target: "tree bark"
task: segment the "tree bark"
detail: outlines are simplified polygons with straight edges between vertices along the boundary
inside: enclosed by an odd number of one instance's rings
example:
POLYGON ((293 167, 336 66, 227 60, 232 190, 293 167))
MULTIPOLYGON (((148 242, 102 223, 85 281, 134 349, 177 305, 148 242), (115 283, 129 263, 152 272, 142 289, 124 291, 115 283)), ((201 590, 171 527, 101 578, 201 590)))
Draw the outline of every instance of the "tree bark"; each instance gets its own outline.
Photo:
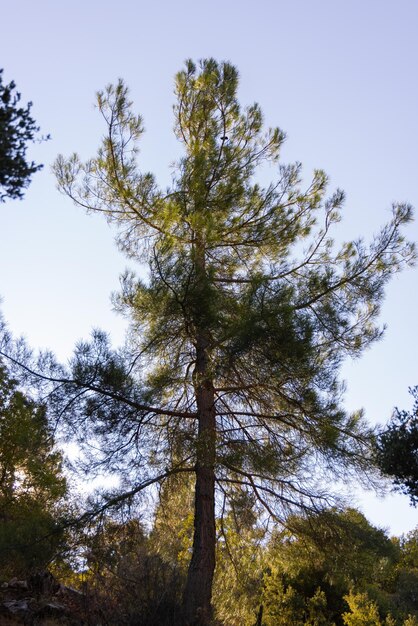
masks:
POLYGON ((196 365, 194 373, 196 399, 199 423, 198 432, 196 472, 194 531, 193 548, 184 595, 184 610, 185 622, 187 626, 207 626, 211 621, 212 615, 211 600, 215 561, 216 532, 215 525, 215 474, 214 470, 216 449, 216 419, 214 399, 214 386, 209 370, 208 354, 209 346, 209 337, 202 331, 198 336, 196 346, 196 365))

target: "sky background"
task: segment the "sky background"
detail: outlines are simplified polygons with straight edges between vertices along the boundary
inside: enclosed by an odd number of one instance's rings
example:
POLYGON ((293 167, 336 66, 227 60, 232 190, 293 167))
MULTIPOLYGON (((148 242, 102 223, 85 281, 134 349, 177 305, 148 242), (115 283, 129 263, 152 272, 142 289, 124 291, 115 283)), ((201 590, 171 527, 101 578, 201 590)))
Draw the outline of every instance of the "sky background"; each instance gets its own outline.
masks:
MULTIPOLYGON (((118 289, 120 274, 129 264, 115 248, 113 232, 99 216, 87 216, 58 193, 50 167, 57 154, 77 151, 84 159, 94 155, 104 128, 93 104, 96 91, 122 76, 130 87, 136 110, 143 116, 146 129, 139 159, 144 170, 154 172, 163 186, 170 182, 170 165, 180 152, 172 131, 173 77, 187 58, 213 57, 235 63, 241 75, 239 95, 243 105, 259 102, 268 125, 281 127, 288 135, 282 162, 302 161, 307 181, 314 168, 324 168, 331 180, 330 189, 343 188, 347 195, 343 221, 335 232, 337 239, 371 238, 390 217, 391 202, 407 201, 418 207, 418 37, 418 0, 260 0, 164 1, 118 0, 5 1, 1 1, 0 67, 4 68, 4 81, 15 80, 24 102, 33 100, 33 115, 50 141, 31 147, 30 156, 46 166, 35 177, 23 201, 7 202, 0 206, 0 289, 2 312, 14 334, 23 334, 34 348, 52 348, 61 360, 70 357, 75 341, 88 336, 93 326, 109 331, 115 346, 123 342, 126 322, 111 311, 110 293, 118 289)), ((391 281, 380 319, 388 326, 384 338, 356 362, 346 362, 342 374, 347 383, 346 405, 349 410, 363 407, 371 423, 386 423, 394 407, 411 408, 408 387, 418 384, 416 309, 418 269, 411 269, 391 281)), ((359 505, 372 522, 398 535, 418 525, 418 513, 403 495, 380 499, 359 491, 351 495, 351 504, 359 505)), ((406 233, 411 240, 418 241, 418 226, 415 222, 406 233)))

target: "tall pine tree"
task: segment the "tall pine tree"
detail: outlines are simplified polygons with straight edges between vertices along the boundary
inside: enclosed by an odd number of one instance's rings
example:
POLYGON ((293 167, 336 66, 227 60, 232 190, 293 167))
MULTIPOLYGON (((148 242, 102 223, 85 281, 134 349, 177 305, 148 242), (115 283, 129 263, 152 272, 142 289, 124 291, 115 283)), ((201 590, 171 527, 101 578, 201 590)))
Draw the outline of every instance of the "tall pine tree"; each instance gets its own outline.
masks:
POLYGON ((280 165, 279 155, 285 136, 279 129, 264 130, 262 112, 257 104, 242 109, 237 99, 238 73, 232 65, 209 59, 196 65, 190 60, 176 78, 175 131, 184 153, 175 166, 171 188, 160 190, 152 174, 139 171, 136 145, 143 132, 142 119, 133 113, 126 85, 121 81, 98 94, 98 106, 108 130, 96 157, 83 164, 77 155, 56 160, 55 169, 61 190, 86 210, 101 213, 119 228, 118 243, 129 258, 148 264, 148 276, 144 281, 126 273, 117 305, 133 322, 126 349, 112 352, 104 335, 96 332, 91 343, 80 343, 73 358, 71 374, 54 366, 48 376, 56 388, 50 397, 63 414, 63 393, 68 422, 95 451, 89 469, 121 471, 124 486, 101 506, 116 505, 170 476, 184 472, 195 474, 194 539, 184 596, 185 624, 208 624, 211 618, 211 593, 215 562, 215 519, 217 507, 237 506, 247 498, 279 518, 298 508, 316 509, 327 495, 324 479, 368 470, 370 433, 360 414, 348 415, 341 406, 342 387, 337 376, 344 357, 357 356, 382 334, 376 323, 385 285, 391 275, 414 259, 413 247, 403 241, 399 228, 411 220, 411 206, 394 205, 392 219, 368 247, 361 240, 334 246, 329 231, 339 220, 344 194, 338 190, 327 197, 327 176, 316 170, 309 185, 303 187, 300 164, 280 165), (266 187, 256 182, 257 169, 269 162, 277 170, 276 180, 266 187))

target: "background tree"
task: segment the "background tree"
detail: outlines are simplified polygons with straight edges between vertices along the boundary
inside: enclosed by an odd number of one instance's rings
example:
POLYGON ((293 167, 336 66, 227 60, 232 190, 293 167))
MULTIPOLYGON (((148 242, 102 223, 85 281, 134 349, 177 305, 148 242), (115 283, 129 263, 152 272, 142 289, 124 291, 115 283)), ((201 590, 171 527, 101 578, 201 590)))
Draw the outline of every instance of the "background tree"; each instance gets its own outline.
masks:
POLYGON ((215 562, 215 483, 222 500, 235 497, 237 485, 279 520, 298 507, 314 510, 327 501, 324 477, 351 477, 370 468, 370 432, 359 413, 348 416, 341 406, 342 385, 337 381, 340 364, 347 355, 357 356, 382 334, 376 323, 385 284, 391 275, 414 258, 413 246, 405 244, 399 228, 412 219, 411 206, 395 204, 392 218, 368 248, 361 240, 335 247, 329 229, 339 221, 344 194, 338 191, 326 198, 327 176, 315 170, 311 183, 303 187, 300 164, 281 166, 278 159, 285 135, 278 129, 264 130, 262 112, 257 104, 242 109, 237 99, 238 73, 232 65, 207 59, 197 66, 190 60, 176 78, 175 131, 185 151, 173 170, 173 185, 163 192, 151 174, 139 171, 136 144, 143 132, 142 119, 134 114, 123 81, 98 94, 98 107, 107 125, 107 133, 96 157, 83 164, 75 154, 69 160, 59 157, 54 168, 62 191, 87 210, 98 211, 119 227, 118 243, 131 259, 148 263, 148 277, 142 281, 126 273, 117 305, 133 321, 127 348, 112 352, 103 333, 95 333, 92 342, 78 345, 68 373, 48 356, 42 358, 43 375, 50 385, 48 392, 60 415, 67 413, 68 423, 95 452, 88 469, 119 471, 124 479, 120 492, 109 495, 104 507, 130 500, 145 488, 179 472, 195 474, 194 539, 184 597, 185 623, 208 623, 211 613, 211 596, 215 562), (279 172, 274 182, 264 188, 255 180, 256 170, 267 162, 279 172))
POLYGON ((122 521, 107 516, 94 528, 89 528, 81 543, 84 553, 86 569, 83 573, 84 589, 91 604, 98 607, 106 624, 113 625, 169 626, 181 623, 181 586, 182 580, 179 569, 176 565, 162 559, 153 547, 142 524, 136 519, 122 521))
POLYGON ((345 596, 353 590, 357 593, 368 593, 378 604, 385 615, 393 608, 388 602, 394 589, 388 589, 388 580, 393 576, 399 560, 399 551, 383 530, 373 527, 360 512, 353 509, 341 511, 330 509, 315 515, 292 516, 287 521, 288 529, 274 534, 264 556, 265 568, 262 600, 266 624, 287 623, 281 612, 281 605, 287 606, 287 611, 295 623, 305 623, 308 618, 329 625, 342 625, 342 615, 346 609, 345 596), (290 612, 291 605, 298 608, 295 613, 290 612))
POLYGON ((412 505, 416 506, 418 499, 418 386, 410 390, 415 402, 411 412, 396 409, 388 425, 380 434, 377 441, 377 461, 383 473, 390 477, 399 491, 408 495, 412 505))
POLYGON ((256 506, 256 500, 237 487, 235 497, 230 502, 231 506, 227 513, 220 510, 217 520, 217 535, 216 568, 213 589, 213 602, 215 615, 221 624, 228 626, 240 626, 244 625, 253 626, 260 613, 263 573, 268 557, 265 542, 267 534, 266 529, 259 521, 260 508, 256 506))
MULTIPOLYGON (((409 615, 417 620, 418 616, 418 596, 416 591, 418 587, 418 528, 395 540, 399 548, 399 560, 394 569, 392 582, 390 590, 392 593, 393 603, 397 610, 397 614, 405 618, 409 615)), ((391 610, 395 613, 395 607, 391 610)))
POLYGON ((0 68, 0 202, 4 202, 6 198, 14 199, 23 197, 23 191, 29 184, 32 174, 41 169, 43 165, 37 165, 32 161, 28 161, 26 156, 27 144, 35 140, 39 128, 30 114, 32 103, 28 103, 25 108, 19 105, 21 94, 16 91, 16 86, 13 81, 8 84, 3 84, 3 70, 0 68))
POLYGON ((293 623, 299 625, 306 624, 308 619, 331 626, 342 626, 346 624, 380 624, 401 626, 418 618, 417 589, 418 558, 416 530, 400 538, 389 538, 387 532, 370 524, 359 511, 348 509, 341 511, 331 509, 314 516, 305 515, 290 517, 287 521, 288 529, 274 534, 263 554, 264 574, 261 598, 264 622, 268 625, 293 623))
MULTIPOLYGON (((217 518, 218 545, 213 600, 216 623, 225 626, 341 626, 345 624, 397 626, 414 623, 418 614, 416 597, 417 579, 416 531, 405 537, 390 539, 384 531, 371 525, 360 512, 350 509, 340 512, 334 509, 312 516, 293 516, 287 520, 287 531, 275 532, 268 544, 257 522, 230 513, 224 518, 217 518)), ((181 590, 187 570, 186 554, 192 545, 190 512, 179 503, 185 489, 189 500, 190 487, 179 474, 166 482, 162 500, 150 531, 137 519, 125 520, 109 514, 88 528, 79 541, 78 547, 87 567, 82 574, 83 591, 87 593, 90 605, 100 607, 109 625, 125 623, 146 626, 172 626, 181 622, 181 590)), ((69 579, 75 584, 81 572, 69 579)))
POLYGON ((161 557, 163 561, 179 571, 179 579, 185 579, 192 544, 193 528, 193 484, 191 475, 177 474, 164 481, 159 485, 158 500, 154 515, 150 537, 150 548, 161 557))
POLYGON ((0 362, 0 573, 2 577, 21 575, 27 575, 33 568, 43 567, 54 559, 63 547, 63 532, 58 528, 63 511, 60 506, 66 493, 66 481, 62 473, 62 458, 60 453, 54 449, 53 433, 47 421, 45 407, 32 401, 20 391, 15 380, 11 379, 4 366, 0 362))

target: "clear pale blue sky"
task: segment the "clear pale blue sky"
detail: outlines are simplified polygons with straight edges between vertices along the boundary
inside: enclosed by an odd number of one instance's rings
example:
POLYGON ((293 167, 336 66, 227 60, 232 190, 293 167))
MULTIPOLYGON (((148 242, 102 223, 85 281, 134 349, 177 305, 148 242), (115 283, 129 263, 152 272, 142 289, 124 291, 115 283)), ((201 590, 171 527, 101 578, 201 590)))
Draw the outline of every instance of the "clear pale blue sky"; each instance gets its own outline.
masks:
MULTIPOLYGON (((339 238, 369 237, 388 219, 391 202, 408 200, 418 208, 417 168, 418 130, 418 2, 414 0, 258 0, 166 1, 50 0, 3 2, 0 44, 0 67, 4 67, 6 80, 14 79, 25 100, 34 100, 33 115, 52 140, 32 148, 33 158, 46 164, 44 170, 36 175, 24 201, 0 205, 0 293, 3 298, 2 311, 16 335, 24 333, 33 347, 50 347, 62 358, 68 357, 76 340, 87 336, 94 325, 109 330, 116 345, 123 340, 124 322, 112 313, 108 295, 118 288, 118 276, 127 263, 114 247, 112 230, 97 217, 87 216, 58 194, 49 168, 57 153, 80 152, 83 157, 93 156, 103 129, 93 105, 95 91, 122 76, 129 84, 138 111, 143 115, 147 131, 140 156, 144 169, 154 171, 162 184, 169 182, 169 166, 179 152, 172 131, 173 76, 186 58, 214 57, 235 63, 241 74, 240 95, 243 103, 260 102, 269 125, 279 125, 289 135, 282 160, 303 162, 307 179, 314 167, 324 168, 331 178, 331 187, 341 186, 347 193, 344 222, 339 226, 339 238)), ((408 387, 418 384, 416 316, 418 270, 409 270, 391 282, 382 312, 382 321, 389 326, 384 339, 358 361, 346 365, 342 374, 347 381, 347 408, 363 407, 371 422, 386 422, 394 406, 410 408, 408 387)), ((405 497, 387 498, 383 503, 370 496, 355 496, 371 521, 400 534, 418 525, 418 516, 405 497)), ((409 230, 409 237, 418 240, 416 222, 409 230)))

